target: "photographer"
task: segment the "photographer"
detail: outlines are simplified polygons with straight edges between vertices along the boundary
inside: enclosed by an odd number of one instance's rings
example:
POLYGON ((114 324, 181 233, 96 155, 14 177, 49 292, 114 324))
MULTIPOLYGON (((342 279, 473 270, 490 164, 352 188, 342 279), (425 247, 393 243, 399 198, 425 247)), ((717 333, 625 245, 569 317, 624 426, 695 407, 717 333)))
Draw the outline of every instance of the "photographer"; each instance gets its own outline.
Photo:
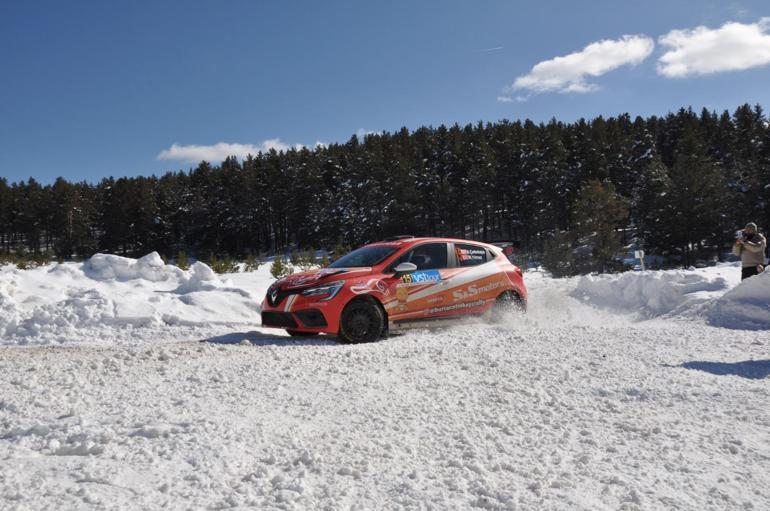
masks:
POLYGON ((736 239, 733 249, 733 254, 741 258, 742 268, 742 280, 758 274, 764 271, 766 240, 764 236, 757 231, 757 225, 752 222, 747 224, 743 230, 737 232, 736 239))

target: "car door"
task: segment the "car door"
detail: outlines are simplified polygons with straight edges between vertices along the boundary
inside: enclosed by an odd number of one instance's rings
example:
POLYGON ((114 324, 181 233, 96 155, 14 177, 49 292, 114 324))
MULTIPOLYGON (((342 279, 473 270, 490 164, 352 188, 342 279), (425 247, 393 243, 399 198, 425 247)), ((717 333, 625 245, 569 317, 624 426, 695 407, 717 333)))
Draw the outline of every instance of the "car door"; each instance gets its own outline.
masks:
POLYGON ((446 291, 450 284, 451 275, 450 266, 452 259, 447 242, 426 242, 412 248, 392 262, 385 272, 393 274, 388 280, 389 296, 393 297, 385 306, 391 321, 398 321, 428 318, 434 314, 430 312, 446 301, 446 291), (395 267, 404 262, 412 263, 418 268, 414 271, 400 275, 394 274, 395 267))
POLYGON ((469 242, 457 242, 451 244, 451 256, 453 269, 448 280, 451 284, 447 292, 452 296, 449 300, 456 314, 475 314, 485 311, 508 286, 507 278, 494 261, 494 256, 486 247, 469 242))

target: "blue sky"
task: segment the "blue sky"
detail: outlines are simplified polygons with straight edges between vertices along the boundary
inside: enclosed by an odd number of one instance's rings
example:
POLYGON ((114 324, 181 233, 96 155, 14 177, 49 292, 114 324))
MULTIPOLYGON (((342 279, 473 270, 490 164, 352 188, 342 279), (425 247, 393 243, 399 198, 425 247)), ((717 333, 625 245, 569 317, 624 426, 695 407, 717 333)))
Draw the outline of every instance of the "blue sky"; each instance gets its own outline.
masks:
POLYGON ((194 158, 234 150, 346 141, 353 133, 516 118, 569 120, 628 112, 632 115, 664 114, 685 105, 731 110, 746 101, 770 107, 770 18, 770 5, 761 1, 550 1, 528 2, 497 1, 281 2, 232 1, 212 2, 34 2, 6 0, 0 4, 0 175, 11 181, 32 177, 46 183, 56 178, 95 181, 105 176, 144 175, 192 167, 194 158))

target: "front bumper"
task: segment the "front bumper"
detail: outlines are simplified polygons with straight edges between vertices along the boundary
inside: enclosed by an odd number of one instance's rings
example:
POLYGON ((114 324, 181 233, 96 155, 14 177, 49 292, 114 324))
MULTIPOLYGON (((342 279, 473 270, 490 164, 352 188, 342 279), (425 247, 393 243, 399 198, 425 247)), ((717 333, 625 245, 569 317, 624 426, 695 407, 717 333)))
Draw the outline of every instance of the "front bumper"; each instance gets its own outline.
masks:
POLYGON ((262 310, 261 317, 262 326, 269 327, 308 330, 323 330, 328 327, 328 323, 322 311, 318 309, 304 309, 293 312, 271 310, 262 310))

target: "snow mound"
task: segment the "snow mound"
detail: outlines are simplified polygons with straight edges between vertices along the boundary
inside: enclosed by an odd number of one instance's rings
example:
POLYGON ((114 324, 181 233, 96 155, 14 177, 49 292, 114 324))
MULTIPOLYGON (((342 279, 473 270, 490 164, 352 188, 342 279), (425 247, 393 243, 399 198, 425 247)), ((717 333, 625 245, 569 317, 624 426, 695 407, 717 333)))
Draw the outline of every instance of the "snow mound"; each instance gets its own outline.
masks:
POLYGON ((196 262, 187 272, 166 263, 154 251, 138 260, 109 254, 97 254, 84 263, 55 264, 24 271, 8 266, 0 268, 0 344, 39 344, 85 342, 142 342, 177 338, 189 335, 208 335, 227 326, 259 324, 260 301, 271 280, 268 267, 248 275, 234 274, 223 280, 204 263, 196 262))
POLYGON ((624 312, 637 312, 645 318, 685 314, 695 310, 699 306, 730 289, 730 284, 726 278, 704 272, 699 274, 689 270, 670 270, 666 271, 629 272, 618 275, 602 275, 581 277, 571 295, 597 307, 624 312))
POLYGON ((215 272, 207 265, 201 262, 196 262, 191 267, 188 274, 184 275, 180 285, 174 292, 182 294, 206 290, 210 290, 216 288, 220 281, 215 272))
POLYGON ((165 264, 157 252, 153 252, 139 259, 134 259, 108 254, 97 254, 91 257, 86 264, 86 272, 91 278, 99 280, 108 280, 113 279, 126 281, 127 280, 143 279, 153 282, 168 280, 172 278, 179 278, 183 276, 183 271, 174 266, 165 264))
POLYGON ((706 315, 712 325, 730 328, 747 329, 763 329, 770 328, 770 270, 761 274, 745 280, 737 286, 715 300, 708 307, 706 315))

